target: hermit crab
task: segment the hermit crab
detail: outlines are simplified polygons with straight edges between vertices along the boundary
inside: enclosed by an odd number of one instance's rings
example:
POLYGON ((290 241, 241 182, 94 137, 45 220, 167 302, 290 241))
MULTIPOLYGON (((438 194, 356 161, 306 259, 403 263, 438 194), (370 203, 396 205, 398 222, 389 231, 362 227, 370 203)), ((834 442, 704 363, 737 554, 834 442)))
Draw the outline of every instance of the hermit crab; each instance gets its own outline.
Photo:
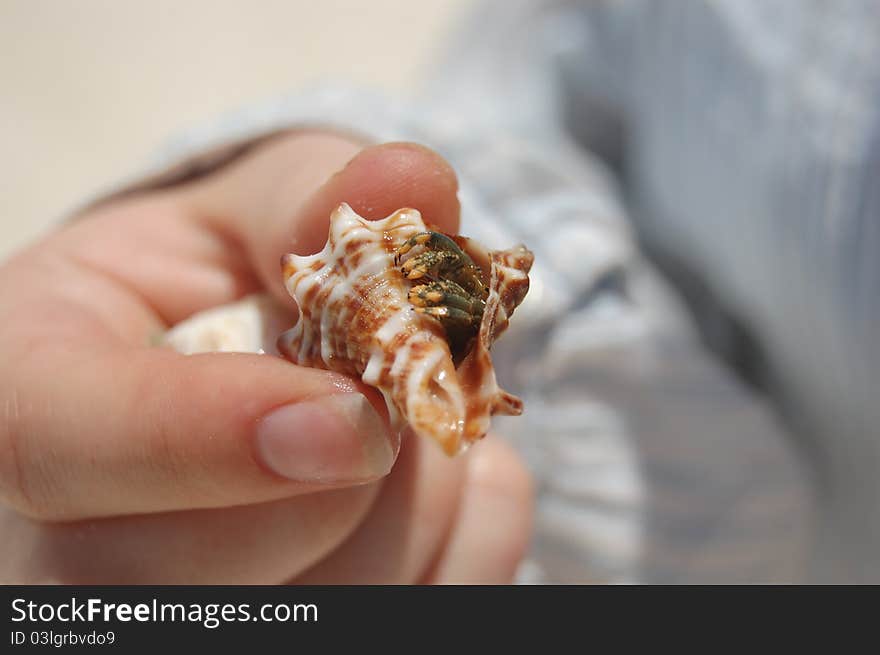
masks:
POLYGON ((488 349, 507 327, 510 316, 526 295, 533 255, 522 245, 506 251, 488 251, 469 238, 447 235, 425 224, 418 210, 402 208, 383 220, 365 220, 343 202, 331 215, 328 241, 321 252, 308 256, 287 255, 281 260, 285 286, 300 308, 298 322, 278 339, 278 351, 295 363, 356 375, 382 392, 394 423, 408 423, 415 433, 435 439, 448 454, 455 454, 486 434, 492 414, 521 414, 522 401, 498 387, 488 349))
POLYGON ((452 238, 440 232, 427 231, 418 233, 403 243, 395 252, 395 266, 402 262, 401 271, 405 278, 420 282, 409 289, 408 298, 415 311, 435 318, 443 325, 454 356, 465 351, 468 343, 477 333, 484 313, 488 290, 482 279, 482 271, 452 238), (407 258, 414 248, 421 251, 407 258))
POLYGON ((268 297, 254 297, 225 308, 212 309, 170 330, 164 341, 184 353, 215 349, 275 352, 297 364, 340 372, 358 377, 382 393, 395 429, 408 424, 415 434, 435 440, 452 456, 486 434, 493 414, 518 415, 522 410, 522 401, 498 387, 489 351, 528 291, 533 254, 521 245, 504 251, 490 251, 471 239, 445 234, 424 222, 418 210, 402 208, 382 220, 365 220, 343 202, 331 214, 327 245, 318 253, 305 256, 290 254, 282 257, 282 274, 286 288, 295 301, 300 313, 293 327, 283 332, 268 297), (266 335, 279 333, 276 344, 268 345, 266 335))

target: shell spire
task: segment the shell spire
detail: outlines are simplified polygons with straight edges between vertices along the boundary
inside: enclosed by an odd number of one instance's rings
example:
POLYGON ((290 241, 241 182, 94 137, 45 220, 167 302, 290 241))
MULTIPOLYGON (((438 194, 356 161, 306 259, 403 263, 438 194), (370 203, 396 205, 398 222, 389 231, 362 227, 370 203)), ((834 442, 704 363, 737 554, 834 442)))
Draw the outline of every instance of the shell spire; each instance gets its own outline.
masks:
POLYGON ((383 394, 395 429, 407 422, 416 434, 434 439, 450 456, 487 434, 492 414, 520 415, 523 402, 498 387, 489 350, 528 290, 528 273, 534 257, 522 246, 506 251, 487 251, 471 240, 433 232, 415 209, 400 209, 382 220, 365 220, 343 202, 331 214, 328 241, 321 252, 307 256, 285 255, 282 260, 284 283, 300 309, 296 324, 278 338, 278 351, 294 363, 357 376, 383 394), (440 297, 449 298, 449 306, 432 302, 440 297), (401 263, 402 254, 412 249, 405 257, 414 261, 401 263))

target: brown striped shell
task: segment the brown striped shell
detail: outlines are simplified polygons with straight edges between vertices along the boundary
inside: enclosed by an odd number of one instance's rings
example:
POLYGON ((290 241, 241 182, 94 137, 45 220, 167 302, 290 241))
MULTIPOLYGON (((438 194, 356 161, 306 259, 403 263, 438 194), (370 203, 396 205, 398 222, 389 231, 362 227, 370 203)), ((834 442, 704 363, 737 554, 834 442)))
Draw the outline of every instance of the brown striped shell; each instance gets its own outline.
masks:
POLYGON ((455 240, 481 268, 489 291, 479 331, 465 356, 455 366, 443 326, 433 318, 415 311, 407 298, 411 284, 394 264, 395 250, 413 235, 430 230, 415 209, 401 209, 384 219, 369 222, 343 203, 331 215, 328 241, 321 252, 309 256, 285 255, 282 262, 285 285, 300 309, 296 325, 278 338, 278 351, 296 364, 332 370, 355 376, 382 392, 396 428, 407 422, 415 433, 436 440, 448 454, 456 454, 488 432, 492 414, 520 415, 522 401, 499 388, 488 349, 507 326, 511 314, 526 295, 533 254, 521 246, 505 251, 487 251, 471 240, 455 236, 455 240))

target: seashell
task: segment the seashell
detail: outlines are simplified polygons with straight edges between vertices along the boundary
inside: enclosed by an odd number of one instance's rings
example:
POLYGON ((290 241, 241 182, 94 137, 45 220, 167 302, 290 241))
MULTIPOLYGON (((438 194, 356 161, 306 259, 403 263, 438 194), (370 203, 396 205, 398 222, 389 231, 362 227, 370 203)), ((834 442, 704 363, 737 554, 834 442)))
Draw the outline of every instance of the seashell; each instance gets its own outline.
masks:
POLYGON ((435 439, 450 456, 486 435, 493 414, 520 415, 523 401, 498 387, 489 349, 507 327, 511 316, 528 291, 532 253, 522 246, 503 251, 488 251, 469 238, 444 236, 426 225, 417 209, 400 209, 383 220, 365 220, 343 202, 331 215, 328 241, 321 252, 308 256, 285 255, 282 260, 284 282, 300 311, 295 326, 278 337, 278 351, 294 363, 355 375, 383 393, 394 428, 408 423, 415 434, 435 439), (433 303, 447 291, 450 305, 433 303), (436 261, 446 277, 428 268, 436 261))
POLYGON ((155 344, 168 346, 183 354, 214 352, 239 352, 277 355, 276 344, 277 337, 290 323, 289 311, 268 294, 252 294, 238 301, 202 311, 175 326, 155 339, 155 344))

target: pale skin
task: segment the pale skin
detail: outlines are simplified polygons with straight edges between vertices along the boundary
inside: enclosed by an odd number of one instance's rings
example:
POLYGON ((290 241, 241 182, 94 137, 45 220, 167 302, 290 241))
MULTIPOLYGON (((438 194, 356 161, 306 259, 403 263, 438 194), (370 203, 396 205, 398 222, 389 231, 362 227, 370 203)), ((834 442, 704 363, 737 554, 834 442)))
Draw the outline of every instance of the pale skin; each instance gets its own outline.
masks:
POLYGON ((265 289, 292 307, 280 280, 279 259, 284 252, 312 253, 324 244, 330 210, 343 200, 367 218, 380 218, 403 206, 415 207, 447 233, 458 228, 457 179, 448 164, 432 151, 410 143, 365 147, 344 136, 310 131, 277 137, 227 166, 195 182, 125 198, 96 207, 0 265, 0 583, 509 583, 528 544, 532 506, 531 480, 518 456, 499 438, 490 436, 462 456, 448 459, 435 444, 390 432, 381 397, 355 380, 260 355, 215 353, 187 356, 150 345, 150 336, 198 311, 265 289), (359 408, 357 425, 333 409, 342 393, 359 408), (367 432, 378 447, 367 460, 363 445, 367 432), (297 416, 296 429, 268 416, 297 416))

